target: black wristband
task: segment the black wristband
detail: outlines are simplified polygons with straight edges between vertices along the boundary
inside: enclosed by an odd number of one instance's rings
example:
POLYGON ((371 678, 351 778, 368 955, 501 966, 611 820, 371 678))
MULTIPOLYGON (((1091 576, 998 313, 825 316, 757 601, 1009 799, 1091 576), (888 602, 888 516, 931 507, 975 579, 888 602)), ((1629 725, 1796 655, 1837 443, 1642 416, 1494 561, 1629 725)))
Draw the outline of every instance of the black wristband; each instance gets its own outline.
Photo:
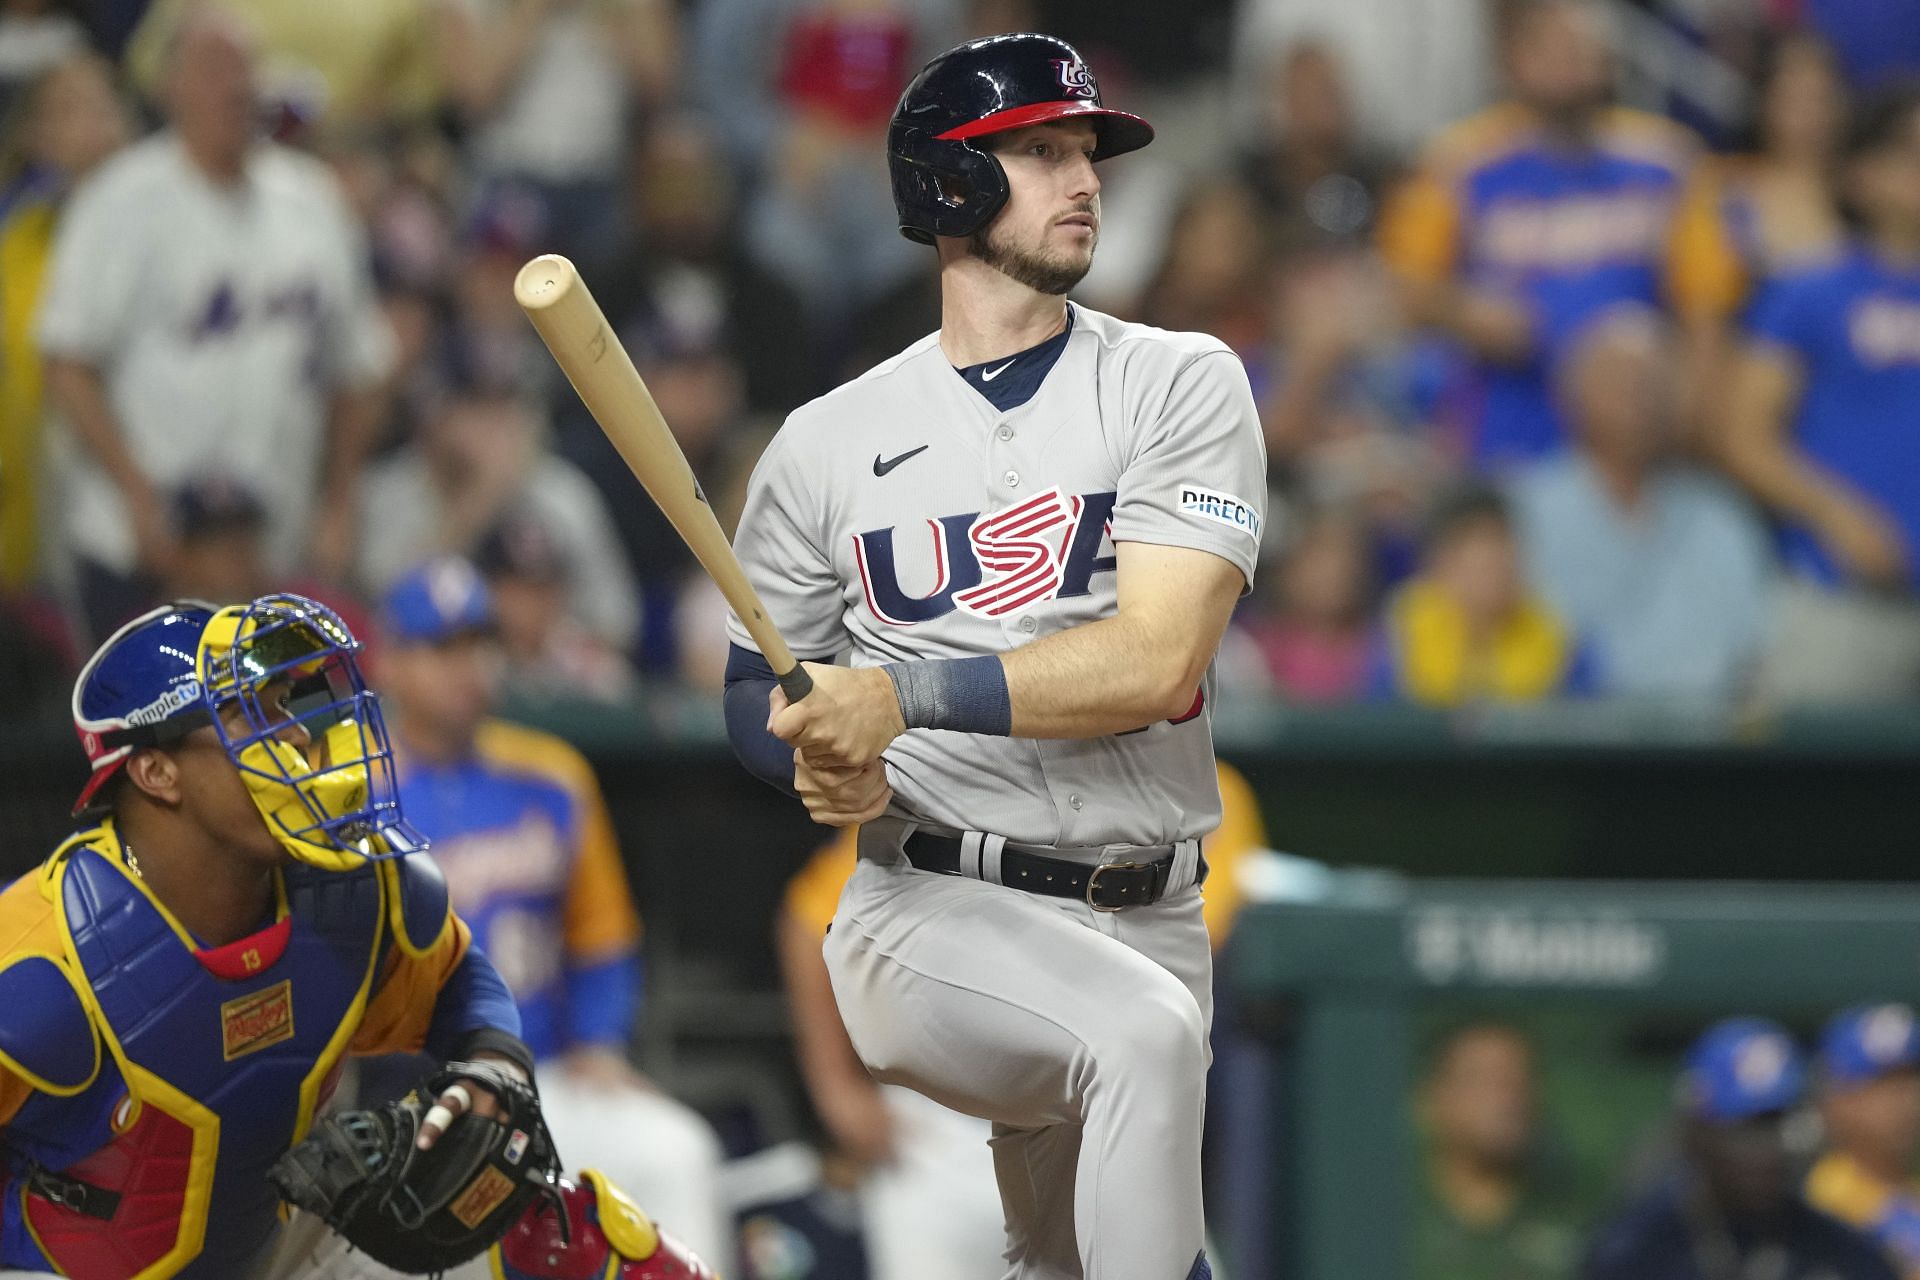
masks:
POLYGON ((926 660, 889 664, 883 668, 893 682, 903 719, 908 728, 942 729, 996 736, 1010 735, 1012 712, 1004 665, 998 655, 989 654, 966 658, 926 660))

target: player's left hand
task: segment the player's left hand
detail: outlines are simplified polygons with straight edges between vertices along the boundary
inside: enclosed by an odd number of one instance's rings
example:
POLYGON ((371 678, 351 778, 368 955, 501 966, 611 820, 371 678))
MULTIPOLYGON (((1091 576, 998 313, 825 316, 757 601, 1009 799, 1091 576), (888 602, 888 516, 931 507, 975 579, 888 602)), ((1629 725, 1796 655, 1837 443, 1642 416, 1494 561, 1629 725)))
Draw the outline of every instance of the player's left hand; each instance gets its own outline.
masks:
POLYGON ((768 731, 804 753, 811 765, 833 767, 859 767, 874 761, 906 729, 892 679, 879 667, 854 669, 807 662, 804 666, 814 682, 812 691, 797 704, 789 704, 783 691, 776 686, 771 692, 768 731))
MULTIPOLYGON (((501 1113, 501 1101, 491 1088, 476 1079, 463 1078, 449 1085, 423 1119, 416 1143, 417 1148, 422 1151, 430 1149, 457 1117, 467 1111, 490 1117, 501 1113)), ((501 1055, 483 1052, 474 1055, 474 1060, 491 1062, 522 1080, 527 1078, 520 1065, 501 1055)))

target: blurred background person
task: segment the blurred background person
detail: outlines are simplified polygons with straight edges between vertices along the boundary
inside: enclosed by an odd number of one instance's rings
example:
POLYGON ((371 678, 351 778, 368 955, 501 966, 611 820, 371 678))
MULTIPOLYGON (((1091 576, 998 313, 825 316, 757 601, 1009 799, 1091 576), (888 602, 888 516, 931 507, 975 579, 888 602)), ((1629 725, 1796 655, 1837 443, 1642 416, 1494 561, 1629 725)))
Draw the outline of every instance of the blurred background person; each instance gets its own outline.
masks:
POLYGON ((598 488, 579 469, 550 451, 543 412, 513 382, 456 354, 442 370, 445 381, 416 438, 377 464, 367 476, 359 518, 379 535, 363 540, 359 578, 371 592, 384 593, 400 576, 424 560, 444 553, 470 557, 488 532, 509 518, 539 523, 568 565, 571 584, 565 610, 615 652, 629 652, 638 632, 640 608, 633 576, 598 488))
POLYGON ((1264 212, 1245 183, 1235 177, 1223 176, 1193 184, 1172 220, 1163 257, 1133 311, 1141 322, 1170 330, 1208 332, 1224 341, 1248 362, 1264 357, 1269 334, 1271 281, 1274 265, 1271 235, 1264 212))
POLYGON ((1236 170, 1262 206, 1282 251, 1329 243, 1354 243, 1371 230, 1386 185, 1397 167, 1392 155, 1368 141, 1355 117, 1354 107, 1338 54, 1323 41, 1308 37, 1286 45, 1274 55, 1264 86, 1263 110, 1254 139, 1240 151, 1236 170))
POLYGON ((46 393, 78 447, 66 474, 57 537, 72 564, 87 622, 100 635, 146 604, 177 549, 168 518, 168 491, 201 473, 226 474, 259 494, 268 507, 270 563, 280 570, 301 562, 322 578, 340 577, 357 540, 360 472, 378 424, 380 383, 388 367, 390 339, 373 304, 361 230, 350 218, 336 182, 317 162, 256 138, 255 54, 251 35, 227 10, 210 5, 193 10, 169 46, 166 105, 170 128, 114 156, 75 193, 58 233, 37 334, 45 357, 46 393))
POLYGON ((1303 513, 1281 547, 1278 569, 1265 575, 1236 623, 1256 644, 1275 693, 1286 700, 1310 704, 1338 704, 1364 695, 1373 630, 1374 565, 1365 527, 1353 513, 1339 509, 1303 513))
POLYGON ((1729 392, 1727 447, 1729 465, 1782 523, 1785 556, 1794 576, 1781 598, 1778 631, 1764 679, 1767 692, 1782 699, 1861 699, 1911 695, 1920 690, 1920 614, 1912 595, 1920 570, 1920 458, 1912 428, 1920 391, 1920 91, 1908 86, 1862 103, 1842 151, 1842 194, 1860 233, 1836 261, 1781 278, 1757 301, 1750 323, 1753 340, 1729 392))
POLYGON ((1842 249, 1844 230, 1835 189, 1837 152, 1847 114, 1847 90, 1831 51, 1816 35, 1790 31, 1771 42, 1756 76, 1753 135, 1749 154, 1703 160, 1693 171, 1670 248, 1672 293, 1686 332, 1690 357, 1688 421, 1705 433, 1700 443, 1713 456, 1723 447, 1722 390, 1738 348, 1738 323, 1756 295, 1773 278, 1828 259, 1842 249))
MULTIPOLYGON (((990 1147, 991 1123, 955 1112, 907 1088, 875 1082, 857 1057, 837 1010, 821 948, 843 888, 856 866, 858 829, 849 827, 819 849, 788 885, 774 923, 776 949, 793 1022, 795 1050, 810 1100, 834 1147, 862 1172, 861 1201, 871 1280, 972 1280, 1004 1271, 1005 1222, 990 1147)), ((1254 792, 1240 772, 1221 761, 1217 766, 1222 803, 1222 823, 1201 842, 1206 865, 1204 914, 1215 950, 1226 943, 1242 899, 1239 881, 1244 863, 1266 845, 1266 832, 1254 792)))
POLYGON ((578 700, 621 704, 638 693, 638 680, 625 655, 573 616, 568 605, 575 589, 572 568, 563 549, 543 521, 510 513, 481 540, 473 558, 492 595, 503 663, 502 695, 520 703, 578 700))
POLYGON ((1487 0, 1392 0, 1390 10, 1347 0, 1246 0, 1236 8, 1233 47, 1235 53, 1234 96, 1245 103, 1263 104, 1276 62, 1292 44, 1313 42, 1337 58, 1351 89, 1358 124, 1365 134, 1401 151, 1424 145, 1437 125, 1462 118, 1487 105, 1495 75, 1494 52, 1487 0))
POLYGON ((880 297, 924 263, 919 248, 901 236, 885 169, 873 160, 883 153, 885 128, 901 91, 926 59, 948 45, 961 5, 942 0, 708 0, 695 20, 705 25, 704 58, 720 62, 700 69, 720 78, 709 82, 707 108, 734 130, 733 141, 754 157, 747 163, 761 185, 745 220, 745 234, 756 256, 796 284, 814 322, 839 339, 861 306, 880 297))
POLYGON ((115 88, 112 66, 97 55, 78 48, 29 80, 0 120, 0 589, 18 590, 38 575, 42 513, 44 404, 41 359, 35 328, 56 230, 73 188, 129 140, 133 123, 115 88))
POLYGON ((1678 1087, 1679 1169, 1600 1230, 1581 1273, 1583 1280, 1710 1280, 1764 1276, 1785 1280, 1890 1280, 1896 1273, 1871 1240, 1808 1204, 1799 1189, 1806 1127, 1793 1122, 1805 1099, 1806 1071, 1800 1050, 1783 1028, 1763 1018, 1732 1018, 1710 1027, 1689 1051, 1678 1087))
POLYGON ((328 0, 322 22, 313 7, 298 0, 151 0, 129 39, 125 62, 135 84, 149 97, 164 98, 170 73, 167 64, 173 44, 210 3, 217 3, 244 21, 257 43, 260 101, 269 115, 304 132, 334 141, 365 132, 424 127, 442 102, 442 70, 433 17, 436 0, 328 0))
POLYGON ((1445 499, 1429 522, 1421 571, 1389 596, 1370 664, 1369 689, 1375 696, 1397 698, 1429 706, 1452 706, 1478 701, 1528 701, 1587 692, 1592 682, 1592 658, 1566 620, 1526 588, 1511 512, 1497 490, 1473 485, 1445 499))
POLYGON ((438 0, 437 48, 450 94, 472 136, 468 146, 480 183, 507 182, 531 188, 543 202, 552 238, 546 249, 586 261, 605 254, 618 233, 618 192, 629 120, 655 109, 669 96, 679 67, 676 10, 670 0, 438 0))
POLYGON ((1806 1195, 1809 1203, 1877 1239, 1906 1280, 1920 1276, 1920 1185, 1915 1182, 1915 1159, 1920 1153, 1920 1026, 1911 1007, 1890 1003, 1851 1008, 1836 1016, 1824 1031, 1818 1060, 1819 1102, 1828 1148, 1807 1176, 1806 1195))
POLYGON ((492 599, 477 571, 466 561, 449 558, 427 562, 393 584, 381 603, 376 656, 400 770, 399 787, 409 818, 430 841, 455 905, 520 1005, 524 1039, 537 1057, 543 1113, 572 1160, 602 1169, 633 1196, 644 1196, 659 1223, 717 1266, 730 1267, 732 1251, 718 1184, 721 1148, 707 1123, 635 1070, 627 1055, 641 996, 640 927, 611 823, 592 769, 578 753, 554 736, 492 718, 502 666, 492 599))
POLYGON ((1459 344, 1465 448, 1481 467, 1499 467, 1559 449, 1566 437, 1550 397, 1549 370, 1562 341, 1593 313, 1620 301, 1660 302, 1668 243, 1682 186, 1698 149, 1693 137, 1666 119, 1612 106, 1614 66, 1605 10, 1590 0, 1504 0, 1496 6, 1500 59, 1510 99, 1448 129, 1431 144, 1418 174, 1392 198, 1381 226, 1381 248, 1401 282, 1409 318, 1459 344))
POLYGON ((807 325, 798 293, 784 278, 755 259, 741 236, 740 178, 728 166, 720 137, 706 118, 685 109, 658 116, 637 129, 627 155, 623 236, 594 273, 596 297, 615 329, 623 334, 657 329, 674 317, 682 327, 716 329, 743 378, 746 405, 756 413, 784 413, 831 385, 807 325))
POLYGON ((1571 1196, 1539 1168, 1539 1088, 1534 1047, 1520 1030, 1499 1022, 1475 1022, 1450 1030, 1433 1051, 1415 1104, 1427 1151, 1423 1191, 1415 1220, 1413 1280, 1559 1280, 1575 1275, 1585 1225, 1571 1196))
POLYGON ((1682 461, 1678 446, 1679 370, 1671 326, 1649 308, 1628 304, 1599 315, 1571 342, 1555 381, 1575 448, 1517 470, 1509 487, 1530 582, 1592 648, 1594 690, 1598 694, 1729 699, 1749 686, 1765 642, 1773 559, 1764 528, 1730 485, 1682 461))
POLYGON ((0 115, 5 113, 21 93, 49 70, 89 50, 90 34, 78 0, 0 0, 0 115))

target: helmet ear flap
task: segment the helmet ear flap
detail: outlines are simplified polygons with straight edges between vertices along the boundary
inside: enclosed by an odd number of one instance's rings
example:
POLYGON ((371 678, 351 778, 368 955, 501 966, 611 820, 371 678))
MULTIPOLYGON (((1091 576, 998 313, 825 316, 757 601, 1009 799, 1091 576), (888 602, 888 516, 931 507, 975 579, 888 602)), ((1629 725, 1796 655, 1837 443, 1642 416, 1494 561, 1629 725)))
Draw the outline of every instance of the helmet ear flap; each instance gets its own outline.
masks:
POLYGON ((892 184, 902 234, 918 243, 933 244, 936 236, 961 237, 973 234, 988 223, 1006 203, 1010 190, 1004 169, 995 157, 963 140, 941 140, 912 125, 896 124, 889 136, 892 184))

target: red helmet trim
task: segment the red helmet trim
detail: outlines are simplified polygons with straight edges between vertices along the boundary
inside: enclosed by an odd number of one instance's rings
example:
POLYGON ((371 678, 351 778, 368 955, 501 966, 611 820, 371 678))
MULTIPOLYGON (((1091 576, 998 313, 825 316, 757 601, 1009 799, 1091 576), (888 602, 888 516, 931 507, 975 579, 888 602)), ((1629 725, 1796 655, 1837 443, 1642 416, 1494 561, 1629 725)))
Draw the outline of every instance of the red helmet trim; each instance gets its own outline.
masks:
POLYGON ((937 135, 939 140, 958 140, 1017 129, 1068 117, 1089 115, 1125 119, 1151 129, 1141 117, 1125 112, 1105 108, 1084 100, 1058 100, 1024 105, 995 112, 937 135))

